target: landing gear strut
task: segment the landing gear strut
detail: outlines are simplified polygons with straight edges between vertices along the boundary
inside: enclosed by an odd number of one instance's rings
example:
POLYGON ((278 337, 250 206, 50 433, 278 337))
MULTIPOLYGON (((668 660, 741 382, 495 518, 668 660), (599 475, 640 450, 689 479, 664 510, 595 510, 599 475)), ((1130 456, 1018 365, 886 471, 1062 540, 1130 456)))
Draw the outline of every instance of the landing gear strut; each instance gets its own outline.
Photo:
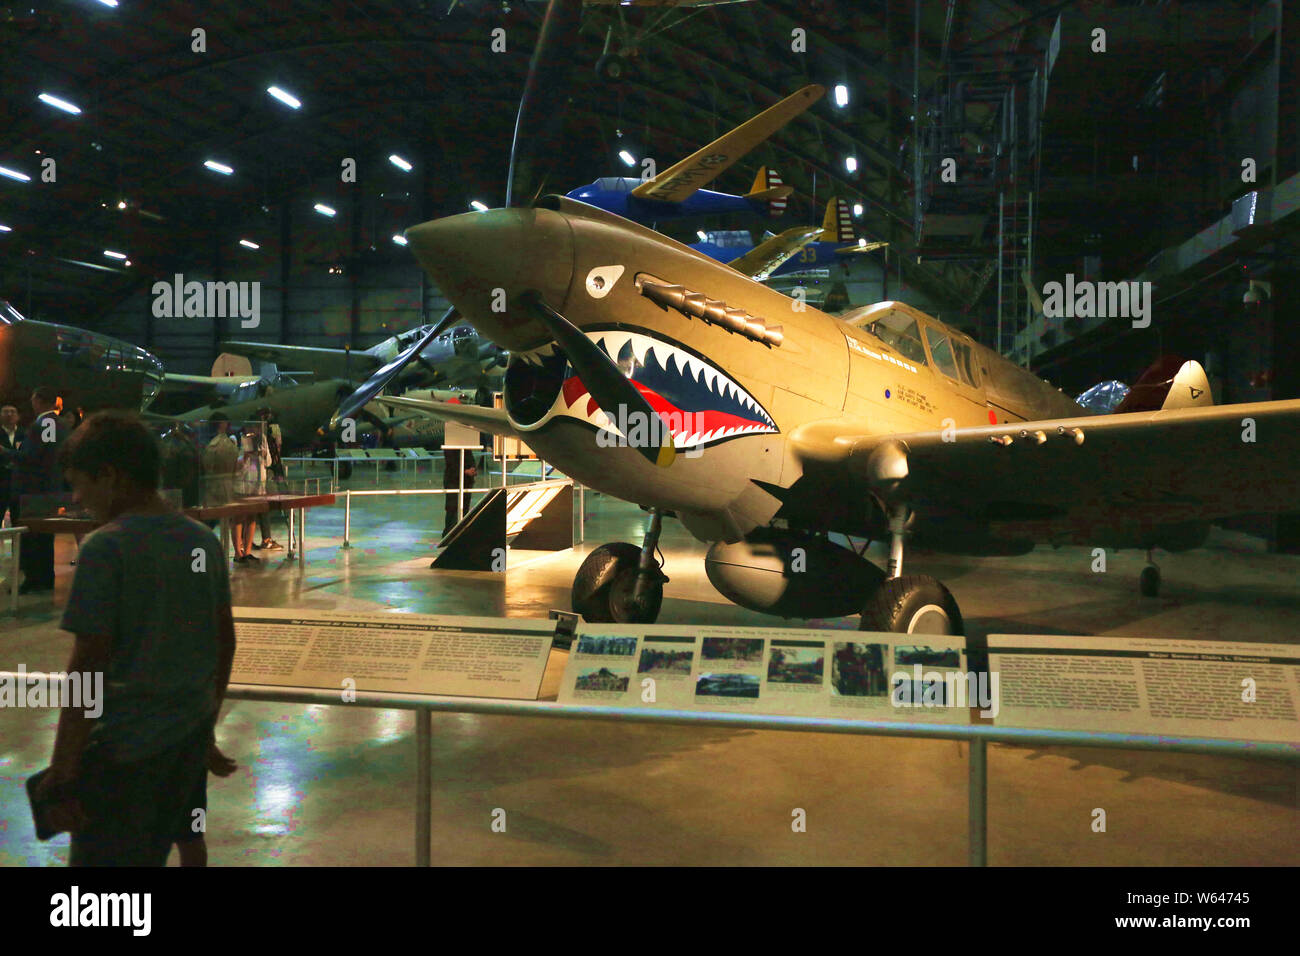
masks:
POLYGON ((1139 580, 1140 593, 1146 597, 1158 597, 1161 581, 1161 577, 1159 569, 1154 563, 1151 549, 1147 549, 1147 566, 1142 570, 1139 580))
POLYGON ((632 623, 654 623, 662 605, 664 583, 668 581, 654 558, 662 526, 662 512, 652 509, 650 522, 640 549, 630 543, 620 542, 606 544, 597 548, 584 560, 575 577, 572 590, 572 608, 589 622, 632 623))
POLYGON ((888 508, 890 543, 887 577, 867 599, 861 614, 859 630, 863 631, 920 634, 954 635, 963 633, 963 623, 957 603, 946 587, 936 579, 923 575, 902 576, 905 530, 909 511, 905 505, 895 504, 888 508))

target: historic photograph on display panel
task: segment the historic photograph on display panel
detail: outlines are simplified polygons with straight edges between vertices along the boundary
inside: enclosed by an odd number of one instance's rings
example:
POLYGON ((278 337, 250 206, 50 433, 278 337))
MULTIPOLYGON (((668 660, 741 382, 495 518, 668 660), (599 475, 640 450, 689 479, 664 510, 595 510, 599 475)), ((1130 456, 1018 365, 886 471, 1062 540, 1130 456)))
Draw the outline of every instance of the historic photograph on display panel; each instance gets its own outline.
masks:
POLYGON ((696 697, 716 698, 721 700, 734 699, 757 700, 760 695, 760 678, 754 675, 729 672, 700 674, 696 682, 696 697))
POLYGON ((739 666, 760 664, 763 658, 764 642, 763 638, 735 637, 704 637, 701 653, 701 660, 712 667, 731 665, 739 666))
POLYGON ((638 663, 637 673, 660 679, 688 679, 693 668, 697 638, 693 636, 653 636, 647 635, 643 644, 638 663))
POLYGON ((835 642, 834 647, 831 684, 833 696, 859 698, 888 696, 889 690, 887 675, 886 655, 889 645, 885 644, 848 642, 835 642))
POLYGON ((953 648, 944 648, 938 649, 925 645, 897 645, 894 649, 894 663, 896 667, 910 667, 917 664, 928 667, 940 667, 957 668, 961 665, 959 649, 953 648))
POLYGON ((582 634, 578 641, 576 651, 578 655, 631 656, 635 653, 638 640, 637 636, 615 636, 594 634, 590 635, 582 634))
POLYGON ((575 681, 575 689, 581 697, 582 693, 623 694, 628 690, 630 679, 628 672, 622 668, 601 667, 581 670, 575 681))
POLYGON ((772 640, 765 674, 770 690, 812 693, 821 693, 824 685, 826 650, 826 641, 814 641, 772 640))

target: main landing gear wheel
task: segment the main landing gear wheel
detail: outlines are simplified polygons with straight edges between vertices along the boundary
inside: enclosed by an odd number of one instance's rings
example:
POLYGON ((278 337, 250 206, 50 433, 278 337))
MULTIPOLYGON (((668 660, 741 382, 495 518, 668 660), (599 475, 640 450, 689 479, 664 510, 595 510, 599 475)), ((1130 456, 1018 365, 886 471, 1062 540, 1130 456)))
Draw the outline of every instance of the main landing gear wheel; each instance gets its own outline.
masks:
POLYGON ((651 569, 652 579, 645 584, 641 598, 636 600, 635 593, 641 549, 630 543, 616 542, 600 546, 587 556, 575 576, 572 591, 572 608, 588 622, 621 623, 654 623, 662 606, 664 575, 656 568, 651 569))
POLYGON ((936 579, 926 576, 917 575, 886 579, 867 601, 861 615, 859 630, 866 631, 920 634, 957 635, 963 633, 963 624, 958 606, 948 589, 936 579))

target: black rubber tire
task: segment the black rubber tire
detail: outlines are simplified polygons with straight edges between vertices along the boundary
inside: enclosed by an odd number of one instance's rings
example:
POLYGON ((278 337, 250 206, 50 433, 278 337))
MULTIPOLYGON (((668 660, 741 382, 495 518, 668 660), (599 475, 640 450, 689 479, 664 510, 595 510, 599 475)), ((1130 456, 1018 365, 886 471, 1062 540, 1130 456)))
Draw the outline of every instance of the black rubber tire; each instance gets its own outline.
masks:
POLYGON ((572 609, 590 623, 652 623, 657 619, 663 596, 662 580, 657 580, 646 600, 638 606, 629 601, 635 583, 641 550, 631 543, 615 542, 600 546, 586 557, 575 576, 571 596, 572 609))
POLYGON ((964 627, 957 603, 947 588, 937 580, 928 576, 918 575, 885 580, 867 600, 861 614, 859 631, 962 635, 964 627), (922 615, 927 608, 934 609, 922 615))
POLYGON ((1142 596, 1147 597, 1158 597, 1160 588, 1161 580, 1159 569, 1154 566, 1147 566, 1142 570, 1139 580, 1139 589, 1142 596))

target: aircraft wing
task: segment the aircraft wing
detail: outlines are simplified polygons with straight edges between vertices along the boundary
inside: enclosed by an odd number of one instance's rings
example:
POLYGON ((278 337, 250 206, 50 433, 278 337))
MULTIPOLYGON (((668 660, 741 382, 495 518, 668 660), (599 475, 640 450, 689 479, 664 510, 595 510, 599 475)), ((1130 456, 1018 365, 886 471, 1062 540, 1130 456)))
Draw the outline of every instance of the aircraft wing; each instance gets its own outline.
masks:
POLYGON ((256 375, 240 376, 213 376, 191 375, 168 372, 164 374, 164 386, 168 384, 175 384, 183 386, 213 386, 232 383, 239 384, 259 381, 260 377, 256 375))
POLYGON ((860 423, 829 421, 809 423, 791 434, 795 449, 805 463, 805 476, 819 474, 869 491, 899 482, 900 497, 918 510, 960 515, 965 519, 1019 526, 1032 540, 1048 540, 1067 531, 1082 537, 1109 529, 1202 522, 1238 514, 1300 511, 1300 400, 1283 401, 1174 409, 956 429, 950 433, 936 431, 894 435, 861 434, 860 423))
POLYGON ((755 147, 807 109, 825 93, 825 87, 814 84, 805 87, 737 127, 685 159, 638 186, 630 195, 643 199, 679 203, 710 182, 755 147))
POLYGON ((350 355, 343 349, 338 349, 283 345, 274 343, 235 341, 226 341, 220 346, 223 351, 261 361, 274 363, 278 368, 310 370, 319 378, 361 378, 369 376, 383 364, 378 358, 354 349, 350 355))
POLYGON ((819 227, 795 227, 768 238, 744 255, 728 263, 732 268, 757 281, 764 281, 773 272, 796 254, 823 230, 819 227))
POLYGON ((841 247, 834 250, 838 254, 856 254, 869 252, 875 249, 889 245, 888 241, 875 241, 841 247))
POLYGON ((459 423, 491 434, 509 437, 524 437, 508 422, 504 409, 426 399, 409 398, 397 396, 377 396, 373 401, 394 407, 414 409, 430 416, 459 423))

